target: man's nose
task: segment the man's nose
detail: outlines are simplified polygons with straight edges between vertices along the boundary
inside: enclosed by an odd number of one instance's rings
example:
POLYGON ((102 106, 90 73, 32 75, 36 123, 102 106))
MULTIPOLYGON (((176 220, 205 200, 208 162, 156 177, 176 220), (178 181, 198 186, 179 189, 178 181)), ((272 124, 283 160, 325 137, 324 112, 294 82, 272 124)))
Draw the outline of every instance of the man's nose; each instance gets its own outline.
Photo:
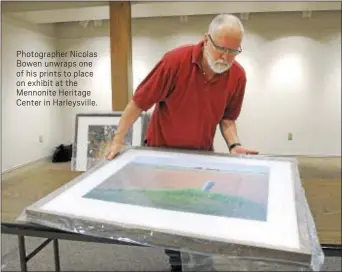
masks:
POLYGON ((224 61, 228 61, 228 62, 232 60, 233 60, 234 56, 230 53, 229 52, 225 52, 221 55, 221 59, 224 61))

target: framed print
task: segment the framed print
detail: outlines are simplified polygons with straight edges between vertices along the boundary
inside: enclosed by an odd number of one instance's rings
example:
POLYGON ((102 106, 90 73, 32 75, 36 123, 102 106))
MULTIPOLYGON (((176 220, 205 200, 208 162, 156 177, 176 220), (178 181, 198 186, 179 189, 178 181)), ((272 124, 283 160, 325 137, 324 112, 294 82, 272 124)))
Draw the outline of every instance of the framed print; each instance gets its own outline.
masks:
MULTIPOLYGON (((84 113, 76 115, 72 162, 72 171, 85 171, 95 166, 99 161, 104 159, 107 150, 117 129, 122 113, 120 112, 114 112, 110 113, 84 113)), ((141 146, 142 124, 141 116, 139 117, 132 129, 130 129, 125 138, 125 143, 129 146, 141 146)))
POLYGON ((71 231, 77 230, 92 235, 122 239, 169 248, 182 248, 196 252, 215 254, 228 254, 246 256, 289 259, 300 262, 309 262, 312 252, 305 212, 299 198, 298 175, 293 161, 276 158, 231 156, 224 154, 170 150, 142 147, 134 147, 125 151, 113 160, 104 162, 25 210, 26 216, 30 222, 71 231))

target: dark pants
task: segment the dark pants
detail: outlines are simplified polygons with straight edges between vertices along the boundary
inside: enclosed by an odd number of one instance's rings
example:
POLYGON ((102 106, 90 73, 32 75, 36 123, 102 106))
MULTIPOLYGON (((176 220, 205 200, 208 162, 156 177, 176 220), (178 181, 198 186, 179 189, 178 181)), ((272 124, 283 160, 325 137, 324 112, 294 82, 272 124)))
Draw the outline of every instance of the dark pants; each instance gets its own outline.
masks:
POLYGON ((182 264, 181 257, 181 253, 180 251, 176 251, 167 249, 165 251, 166 255, 168 255, 169 259, 169 263, 171 267, 171 271, 182 271, 182 264))
MULTIPOLYGON (((165 249, 165 253, 169 258, 169 263, 171 267, 171 271, 177 272, 181 272, 182 270, 181 252, 180 251, 176 251, 167 249, 165 249)), ((144 146, 149 146, 147 145, 147 141, 145 138, 144 142, 144 146)))

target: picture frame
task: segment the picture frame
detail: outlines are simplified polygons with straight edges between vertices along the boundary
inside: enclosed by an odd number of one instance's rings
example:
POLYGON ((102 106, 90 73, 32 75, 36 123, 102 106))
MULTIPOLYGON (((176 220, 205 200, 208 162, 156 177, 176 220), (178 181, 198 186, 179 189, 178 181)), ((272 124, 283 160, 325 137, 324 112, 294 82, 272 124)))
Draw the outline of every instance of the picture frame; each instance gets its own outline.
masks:
POLYGON ((308 223, 304 196, 302 191, 296 162, 290 159, 258 156, 242 157, 231 155, 206 152, 140 147, 133 147, 126 150, 112 161, 103 162, 39 201, 25 209, 26 220, 33 223, 69 231, 78 231, 85 234, 115 239, 124 239, 132 242, 174 249, 180 249, 207 254, 222 254, 258 258, 278 259, 304 263, 310 263, 313 252, 308 223))
MULTIPOLYGON (((73 143, 71 169, 73 171, 86 171, 95 166, 100 161, 104 159, 105 153, 110 144, 119 123, 119 121, 122 115, 122 112, 110 112, 106 113, 80 113, 76 114, 75 121, 74 139, 73 143)), ((126 135, 125 140, 125 144, 128 146, 140 146, 142 143, 142 120, 140 116, 126 135)))

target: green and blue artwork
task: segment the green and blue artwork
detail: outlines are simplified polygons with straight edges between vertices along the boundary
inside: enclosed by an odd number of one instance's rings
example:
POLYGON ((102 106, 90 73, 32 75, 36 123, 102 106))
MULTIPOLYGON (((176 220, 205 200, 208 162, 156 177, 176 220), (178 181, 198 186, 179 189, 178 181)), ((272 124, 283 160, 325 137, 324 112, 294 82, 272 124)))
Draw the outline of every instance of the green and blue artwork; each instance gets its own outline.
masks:
POLYGON ((259 166, 231 163, 219 163, 202 160, 183 160, 179 157, 168 157, 158 158, 145 156, 147 157, 137 157, 83 197, 101 201, 107 201, 153 208, 184 212, 243 219, 263 221, 267 220, 269 176, 269 168, 265 166, 259 166))

